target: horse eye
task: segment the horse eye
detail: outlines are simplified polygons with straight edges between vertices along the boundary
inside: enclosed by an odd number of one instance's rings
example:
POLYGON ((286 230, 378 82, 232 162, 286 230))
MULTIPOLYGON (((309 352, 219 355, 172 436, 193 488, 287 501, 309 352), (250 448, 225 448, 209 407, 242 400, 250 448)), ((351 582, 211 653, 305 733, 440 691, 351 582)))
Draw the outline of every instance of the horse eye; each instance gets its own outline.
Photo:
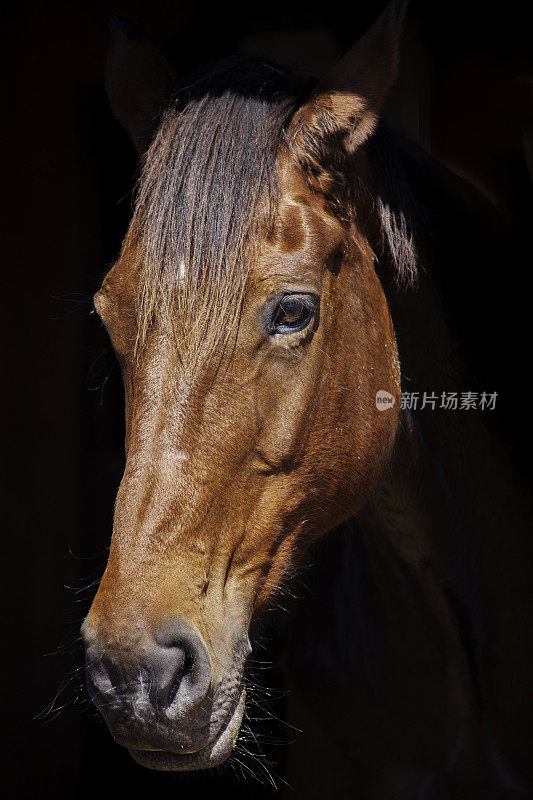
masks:
POLYGON ((277 334, 287 334, 296 332, 301 330, 308 326, 313 316, 315 309, 315 301, 310 295, 286 295, 279 300, 275 309, 269 331, 270 335, 277 334))

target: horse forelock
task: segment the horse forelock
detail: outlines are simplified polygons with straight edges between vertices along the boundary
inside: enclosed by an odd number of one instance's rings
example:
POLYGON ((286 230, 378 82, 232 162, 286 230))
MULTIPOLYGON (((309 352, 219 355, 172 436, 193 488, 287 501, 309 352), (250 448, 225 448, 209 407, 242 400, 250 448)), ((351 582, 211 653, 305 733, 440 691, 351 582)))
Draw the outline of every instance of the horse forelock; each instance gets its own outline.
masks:
POLYGON ((131 235, 136 237, 140 280, 138 296, 138 346, 143 345, 153 323, 170 332, 179 349, 194 360, 201 354, 224 346, 236 330, 250 265, 261 233, 272 226, 276 197, 275 155, 284 135, 285 122, 294 110, 296 82, 270 65, 251 59, 228 59, 194 78, 178 92, 163 117, 159 130, 147 154, 139 185, 131 235), (243 70, 243 61, 250 65, 249 71, 243 70))

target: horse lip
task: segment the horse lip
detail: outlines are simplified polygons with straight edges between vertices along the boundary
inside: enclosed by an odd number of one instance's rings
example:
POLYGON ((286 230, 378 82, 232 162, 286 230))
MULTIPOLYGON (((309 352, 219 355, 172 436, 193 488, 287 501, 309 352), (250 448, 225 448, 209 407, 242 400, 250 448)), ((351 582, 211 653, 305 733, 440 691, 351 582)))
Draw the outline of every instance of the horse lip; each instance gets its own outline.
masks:
MULTIPOLYGON (((115 731, 110 727, 110 732, 114 739, 120 746, 125 748, 131 753, 170 753, 178 755, 188 755, 205 749, 210 743, 204 743, 198 746, 188 746, 175 744, 172 749, 164 746, 162 742, 158 741, 160 737, 156 738, 157 744, 151 744, 143 742, 141 746, 136 745, 136 737, 129 736, 127 731, 115 731)), ((194 732, 198 735, 202 735, 207 729, 208 725, 194 732)), ((218 730, 216 735, 218 737, 218 730)))
POLYGON ((167 749, 146 748, 140 749, 129 748, 130 755, 140 764, 155 770, 170 771, 187 771, 217 766, 225 761, 229 756, 235 744, 241 724, 245 706, 245 692, 244 687, 237 699, 232 703, 228 713, 211 741, 202 747, 193 751, 183 750, 179 751, 167 749))

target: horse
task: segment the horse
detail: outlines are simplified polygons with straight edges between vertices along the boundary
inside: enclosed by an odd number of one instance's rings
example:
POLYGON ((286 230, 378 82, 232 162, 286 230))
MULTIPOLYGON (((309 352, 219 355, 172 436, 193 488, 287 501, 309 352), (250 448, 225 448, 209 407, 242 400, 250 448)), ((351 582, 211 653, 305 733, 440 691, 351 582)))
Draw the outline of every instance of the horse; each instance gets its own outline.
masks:
POLYGON ((255 629, 287 592, 296 595, 278 630, 287 722, 300 731, 288 747, 284 772, 289 796, 312 798, 492 798, 525 797, 532 788, 531 737, 533 638, 527 633, 532 607, 530 527, 526 500, 502 449, 479 412, 444 408, 438 399, 468 389, 468 372, 436 286, 437 245, 416 190, 430 175, 430 165, 380 120, 381 107, 396 76, 403 3, 391 2, 373 26, 325 77, 311 83, 270 62, 237 56, 204 66, 180 82, 157 46, 140 29, 116 19, 106 82, 114 114, 128 130, 143 160, 133 216, 119 256, 93 300, 120 362, 125 390, 126 464, 117 497, 108 563, 83 627, 88 691, 114 737, 143 766, 162 771, 205 770, 231 760, 246 710, 246 675, 255 629), (417 409, 401 398, 406 389, 425 398, 417 409))

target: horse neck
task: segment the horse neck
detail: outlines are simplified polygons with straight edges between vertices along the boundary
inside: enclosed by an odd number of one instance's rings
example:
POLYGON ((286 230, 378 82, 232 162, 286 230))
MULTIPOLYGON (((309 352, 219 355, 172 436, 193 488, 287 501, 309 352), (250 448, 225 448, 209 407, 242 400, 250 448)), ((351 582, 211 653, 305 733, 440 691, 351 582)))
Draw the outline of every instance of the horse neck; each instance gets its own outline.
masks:
MULTIPOLYGON (((463 357, 455 331, 450 325, 450 316, 436 287, 437 275, 451 275, 457 292, 461 291, 465 276, 474 269, 472 246, 465 247, 470 232, 484 228, 483 266, 490 272, 490 257, 500 265, 502 231, 497 230, 497 220, 490 217, 490 230, 486 230, 489 211, 481 198, 466 195, 470 189, 443 168, 421 158, 416 162, 411 155, 398 151, 398 160, 406 163, 406 172, 431 204, 418 231, 417 242, 422 267, 414 291, 398 288, 393 269, 385 263, 380 275, 387 298, 396 334, 401 367, 403 391, 409 393, 430 393, 437 398, 437 407, 414 411, 418 440, 422 442, 442 478, 447 496, 452 499, 458 529, 472 551, 489 617, 491 601, 497 618, 504 618, 506 602, 516 605, 517 597, 530 598, 531 588, 528 571, 533 549, 530 533, 531 509, 526 490, 510 464, 503 444, 486 423, 490 418, 490 411, 463 410, 452 411, 439 408, 442 393, 461 392, 478 388, 463 357), (495 245, 491 253, 491 237, 495 245)), ((398 449, 411 449, 405 435, 399 435, 398 449)), ((420 536, 429 536, 420 527, 420 536)), ((495 387, 482 387, 489 392, 495 387)))
MULTIPOLYGON (((486 426, 486 411, 449 411, 437 408, 420 410, 405 416, 399 432, 396 451, 389 470, 370 504, 360 517, 368 547, 383 564, 401 563, 414 581, 436 623, 446 628, 447 650, 453 654, 465 689, 470 684, 494 764, 515 764, 518 772, 528 773, 527 739, 516 734, 517 729, 527 730, 527 713, 522 699, 531 693, 532 637, 522 635, 528 628, 533 610, 531 507, 526 491, 510 464, 500 439, 486 426)), ((432 393, 440 400, 442 392, 461 392, 474 388, 454 335, 450 331, 442 301, 435 287, 431 264, 427 259, 416 292, 405 292, 383 280, 396 333, 405 392, 432 393)), ((504 783, 515 782, 508 777, 513 771, 502 767, 504 783)))
MULTIPOLYGON (((533 596, 530 574, 533 552, 529 506, 502 448, 484 424, 482 412, 434 410, 402 415, 393 459, 372 499, 356 519, 318 544, 314 567, 305 579, 311 591, 301 603, 293 628, 292 665, 299 676, 307 675, 310 662, 319 684, 322 676, 341 688, 355 676, 378 688, 378 695, 418 695, 419 709, 440 709, 431 725, 448 732, 457 754, 483 750, 497 782, 516 787, 515 775, 530 771, 529 741, 519 733, 528 729, 530 712, 523 700, 531 695, 532 636, 524 636, 533 613, 533 596)), ((430 264, 426 263, 416 291, 399 291, 391 271, 381 276, 396 332, 405 392, 460 392, 472 388, 433 280, 430 264)), ((353 708, 354 718, 364 712, 360 705, 353 708)))
MULTIPOLYGON (((433 281, 431 264, 421 273, 417 292, 402 292, 391 282, 384 281, 398 342, 404 392, 433 393, 437 398, 437 408, 415 411, 410 425, 400 430, 396 455, 384 484, 391 483, 412 507, 421 502, 398 478, 398 470, 418 470, 423 481, 431 484, 436 474, 442 495, 454 517, 444 516, 449 533, 445 536, 441 526, 436 529, 429 524, 417 526, 419 545, 422 549, 431 543, 434 563, 441 572, 456 570, 451 555, 456 547, 471 554, 471 569, 480 588, 479 602, 491 632, 498 632, 494 656, 499 662, 511 635, 507 622, 518 613, 525 625, 526 619, 519 610, 529 608, 532 600, 530 569, 533 557, 533 544, 531 538, 531 508, 525 489, 510 464, 502 443, 486 424, 487 411, 465 410, 451 411, 439 408, 441 393, 465 391, 474 388, 459 347, 448 326, 446 313, 433 281), (449 542, 448 548, 436 547, 436 539, 449 542)), ((384 489, 374 497, 372 507, 377 508, 384 489)), ((443 513, 435 503, 433 514, 428 513, 428 519, 443 513)))

